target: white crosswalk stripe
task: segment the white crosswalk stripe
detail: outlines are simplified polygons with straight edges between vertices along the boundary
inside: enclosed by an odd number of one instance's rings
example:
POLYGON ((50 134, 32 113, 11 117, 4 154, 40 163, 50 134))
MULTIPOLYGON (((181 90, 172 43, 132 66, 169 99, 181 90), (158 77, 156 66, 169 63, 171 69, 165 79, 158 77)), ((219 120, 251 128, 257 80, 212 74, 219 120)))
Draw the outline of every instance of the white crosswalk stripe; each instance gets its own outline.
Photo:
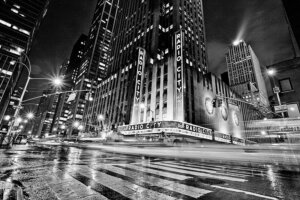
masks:
MULTIPOLYGON (((159 162, 160 163, 155 163, 155 164, 164 166, 169 167, 174 167, 187 170, 191 170, 195 171, 208 173, 215 174, 224 175, 224 173, 220 173, 215 170, 201 169, 203 168, 197 167, 199 168, 194 167, 184 166, 178 165, 178 163, 171 164, 167 163, 163 163, 159 162)), ((242 178, 246 178, 248 176, 236 174, 226 173, 226 175, 242 178)))
POLYGON ((94 180, 94 181, 99 183, 119 193, 128 198, 138 200, 145 199, 143 200, 152 199, 156 199, 173 200, 178 199, 152 190, 147 189, 137 185, 125 180, 97 171, 86 166, 75 166, 78 167, 74 171, 70 168, 69 170, 72 172, 79 173, 85 176, 94 180))
MULTIPOLYGON (((150 164, 149 167, 157 169, 166 170, 166 171, 188 174, 195 176, 206 177, 218 179, 230 181, 242 182, 246 182, 247 180, 242 178, 238 178, 232 177, 221 175, 214 175, 200 172, 196 172, 180 169, 173 168, 169 167, 160 166, 155 164, 150 164)), ((146 167, 148 166, 143 166, 146 167)))
POLYGON ((158 170, 151 169, 142 167, 141 166, 124 164, 118 164, 118 166, 122 166, 126 167, 143 172, 154 174, 158 174, 157 175, 166 177, 175 179, 179 180, 183 180, 187 179, 192 178, 192 176, 180 175, 175 173, 169 172, 165 172, 158 170))
POLYGON ((98 167, 102 169, 103 169, 117 173, 134 179, 138 182, 143 182, 156 186, 168 189, 191 197, 198 198, 206 194, 211 192, 211 191, 186 185, 163 179, 159 178, 153 176, 141 177, 140 173, 122 169, 117 167, 104 165, 98 165, 93 167, 95 169, 98 167))

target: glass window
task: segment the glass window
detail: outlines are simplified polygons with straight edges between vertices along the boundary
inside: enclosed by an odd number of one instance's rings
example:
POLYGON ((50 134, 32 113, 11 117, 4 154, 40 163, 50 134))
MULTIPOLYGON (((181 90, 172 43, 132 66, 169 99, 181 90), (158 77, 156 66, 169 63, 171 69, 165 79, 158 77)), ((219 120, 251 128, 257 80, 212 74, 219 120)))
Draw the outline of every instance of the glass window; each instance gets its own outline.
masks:
POLYGON ((286 79, 279 80, 280 87, 282 92, 285 92, 293 90, 290 80, 290 78, 286 78, 286 79))

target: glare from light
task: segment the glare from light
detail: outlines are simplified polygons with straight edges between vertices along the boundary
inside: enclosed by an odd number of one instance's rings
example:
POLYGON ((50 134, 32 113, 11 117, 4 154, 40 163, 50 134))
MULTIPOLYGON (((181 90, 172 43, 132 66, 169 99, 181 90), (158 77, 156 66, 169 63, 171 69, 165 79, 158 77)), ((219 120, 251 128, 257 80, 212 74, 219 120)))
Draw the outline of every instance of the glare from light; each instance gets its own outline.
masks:
POLYGON ((80 124, 78 121, 75 121, 73 124, 74 127, 77 128, 81 125, 80 124))
POLYGON ((268 119, 266 118, 262 119, 266 121, 268 119))
POLYGON ((89 97, 89 101, 93 101, 94 100, 93 97, 89 97))
POLYGON ((57 131, 57 128, 53 128, 53 131, 57 131))
POLYGON ((233 43, 234 46, 236 46, 240 44, 241 42, 241 40, 235 40, 233 43))
POLYGON ((13 60, 11 62, 10 60, 10 65, 15 65, 17 63, 15 62, 17 61, 13 60))
POLYGON ((21 124, 20 129, 23 129, 25 127, 22 125, 21 124))
POLYGON ((267 132, 265 131, 261 131, 262 136, 263 135, 267 135, 267 132))
POLYGON ((83 130, 84 126, 83 128, 83 125, 79 125, 78 128, 78 130, 83 130))
POLYGON ((141 109, 144 109, 145 108, 145 104, 143 103, 141 103, 140 106, 141 109))
POLYGON ((8 115, 7 114, 4 118, 5 121, 9 121, 11 118, 12 117, 8 115))
POLYGON ((16 119, 17 123, 21 123, 22 122, 22 118, 20 117, 19 117, 16 119))
POLYGON ((101 114, 100 113, 97 117, 98 120, 100 121, 104 119, 104 116, 101 114))
POLYGON ((295 111, 295 108, 293 107, 290 108, 291 111, 295 111))
POLYGON ((31 134, 32 132, 33 131, 28 131, 28 134, 31 134))
POLYGON ((57 86, 62 86, 63 82, 62 78, 58 77, 57 77, 52 80, 54 85, 57 86))
POLYGON ((61 125, 61 129, 66 129, 66 126, 65 125, 61 125))
POLYGON ((28 120, 26 119, 22 122, 27 123, 28 123, 28 120))
POLYGON ((274 76, 276 73, 277 72, 273 69, 269 69, 268 71, 267 69, 267 74, 270 76, 274 76))
POLYGON ((34 113, 30 112, 26 114, 26 117, 29 119, 33 119, 34 117, 34 113))

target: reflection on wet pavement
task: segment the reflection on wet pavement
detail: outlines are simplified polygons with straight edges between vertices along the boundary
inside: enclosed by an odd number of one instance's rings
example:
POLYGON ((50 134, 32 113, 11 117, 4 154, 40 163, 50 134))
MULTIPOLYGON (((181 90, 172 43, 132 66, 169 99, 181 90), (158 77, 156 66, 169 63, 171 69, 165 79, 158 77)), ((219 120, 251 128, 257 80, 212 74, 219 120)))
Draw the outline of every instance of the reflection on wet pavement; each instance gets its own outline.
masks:
POLYGON ((291 171, 270 165, 264 166, 258 166, 232 165, 215 162, 173 160, 124 155, 104 152, 97 150, 85 150, 76 148, 54 147, 17 146, 9 150, 0 150, 0 198, 5 199, 18 199, 17 188, 22 188, 24 199, 38 200, 43 199, 119 199, 131 199, 142 200, 153 199, 157 200, 164 199, 260 199, 300 199, 300 174, 296 171, 291 171))

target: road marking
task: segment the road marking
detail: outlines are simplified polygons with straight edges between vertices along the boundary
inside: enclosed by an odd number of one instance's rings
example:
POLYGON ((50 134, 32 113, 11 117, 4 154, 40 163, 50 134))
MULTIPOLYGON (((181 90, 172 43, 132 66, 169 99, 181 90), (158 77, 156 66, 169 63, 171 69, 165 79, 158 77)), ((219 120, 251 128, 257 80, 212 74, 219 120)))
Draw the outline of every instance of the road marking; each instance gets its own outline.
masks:
POLYGON ((114 190, 128 198, 139 200, 144 199, 142 200, 151 199, 162 199, 169 200, 167 199, 173 200, 178 199, 152 190, 150 190, 127 181, 117 177, 111 176, 101 172, 97 171, 86 166, 78 166, 78 168, 73 172, 78 173, 93 179, 94 181, 114 190))
POLYGON ((211 187, 212 187, 225 190, 231 191, 235 192, 244 193, 248 195, 250 195, 263 198, 274 200, 278 200, 278 198, 267 196, 255 193, 242 190, 230 188, 219 186, 215 185, 211 185, 211 187))
POLYGON ((131 171, 130 170, 122 169, 117 167, 104 165, 98 165, 99 167, 100 168, 117 173, 118 174, 132 178, 136 180, 136 182, 140 182, 140 181, 151 184, 151 185, 160 187, 180 193, 191 197, 198 198, 206 194, 211 192, 211 191, 182 184, 172 181, 166 180, 152 176, 147 176, 147 178, 143 178, 140 173, 131 171))
POLYGON ((115 166, 122 166, 136 170, 143 172, 154 174, 158 174, 156 175, 162 176, 179 180, 185 180, 190 178, 194 178, 192 176, 180 175, 175 173, 169 172, 163 172, 158 170, 146 168, 134 165, 128 164, 118 164, 115 166))
POLYGON ((244 182, 248 181, 246 179, 230 177, 221 175, 213 175, 205 173, 198 172, 194 172, 186 170, 184 170, 168 167, 159 166, 154 164, 151 164, 143 167, 149 167, 157 169, 160 169, 168 171, 177 172, 177 173, 190 174, 194 176, 199 176, 212 178, 225 180, 232 181, 240 182, 244 182))
POLYGON ((226 174, 227 175, 237 177, 244 178, 247 176, 243 175, 240 175, 228 173, 221 173, 214 170, 203 169, 199 167, 199 168, 194 167, 190 167, 179 165, 176 163, 172 164, 166 163, 158 163, 156 162, 151 164, 159 165, 163 166, 172 167, 183 169, 196 171, 200 172, 204 172, 209 173, 222 175, 226 174))

